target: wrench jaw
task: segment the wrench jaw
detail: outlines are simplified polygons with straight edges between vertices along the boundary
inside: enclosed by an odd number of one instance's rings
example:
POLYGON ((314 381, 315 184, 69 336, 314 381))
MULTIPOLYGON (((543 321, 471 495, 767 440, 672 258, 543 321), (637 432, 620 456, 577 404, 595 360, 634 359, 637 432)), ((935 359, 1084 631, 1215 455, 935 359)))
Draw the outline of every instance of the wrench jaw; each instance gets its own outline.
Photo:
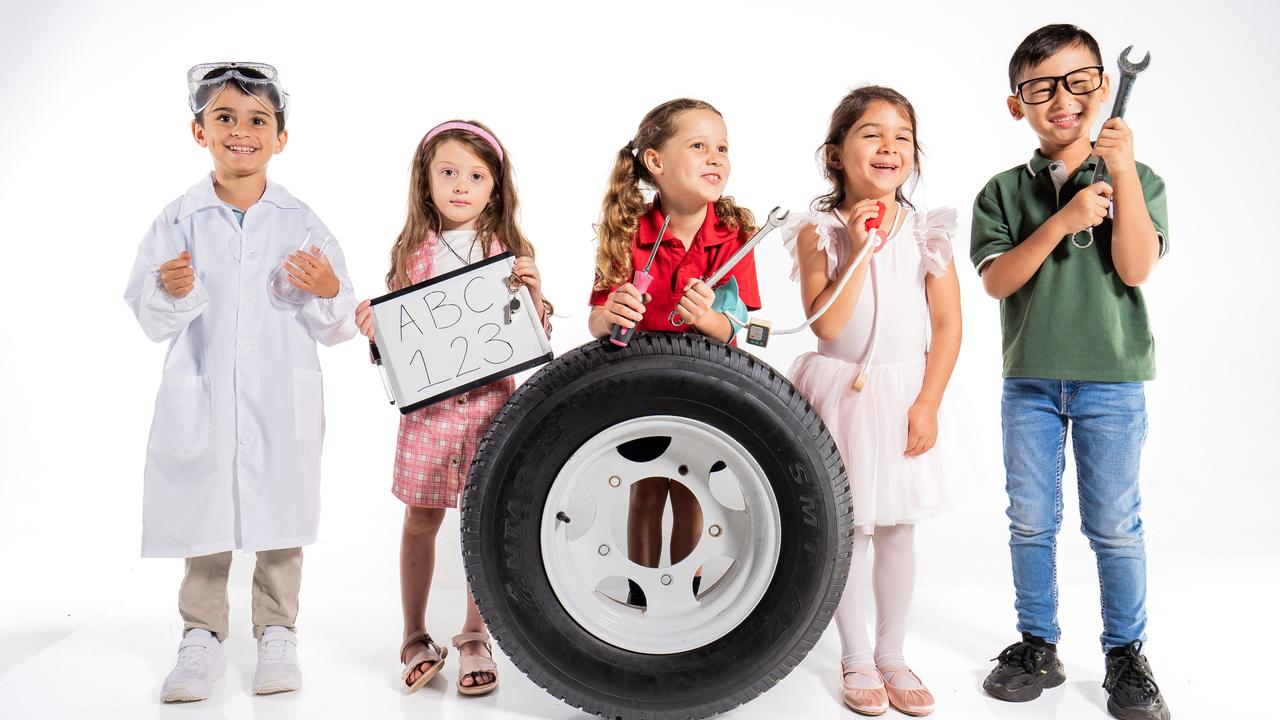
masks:
POLYGON ((1129 60, 1129 55, 1134 46, 1131 45, 1126 47, 1117 60, 1117 65, 1123 75, 1135 75, 1145 70, 1149 64, 1151 57, 1149 50, 1144 56, 1141 61, 1135 63, 1129 60))

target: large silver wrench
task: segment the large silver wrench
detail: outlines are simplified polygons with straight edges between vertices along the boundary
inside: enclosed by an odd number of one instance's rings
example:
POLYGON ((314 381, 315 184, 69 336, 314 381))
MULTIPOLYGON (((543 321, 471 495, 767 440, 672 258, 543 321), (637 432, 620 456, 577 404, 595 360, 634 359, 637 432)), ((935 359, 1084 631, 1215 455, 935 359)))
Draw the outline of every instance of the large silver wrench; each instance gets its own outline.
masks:
MULTIPOLYGON (((1138 74, 1144 71, 1148 67, 1151 57, 1148 51, 1140 62, 1134 63, 1128 59, 1128 55, 1134 49, 1132 45, 1125 48, 1116 61, 1121 74, 1116 96, 1110 118, 1123 117, 1132 92, 1133 84, 1138 74)), ((1102 179, 1106 172, 1106 164, 1102 158, 1098 158, 1090 185, 1096 183, 1102 179)), ((1071 236, 1072 244, 1081 249, 1087 248, 1093 244, 1093 227, 1087 229, 1089 239, 1085 244, 1076 243, 1075 234, 1071 236)))
MULTIPOLYGON (((730 270, 748 254, 768 233, 784 224, 789 215, 789 211, 779 213, 781 207, 774 207, 770 212, 766 221, 748 241, 736 252, 710 275, 703 280, 713 288, 728 274, 730 270)), ((669 323, 676 327, 681 327, 685 322, 676 309, 669 314, 669 323)))

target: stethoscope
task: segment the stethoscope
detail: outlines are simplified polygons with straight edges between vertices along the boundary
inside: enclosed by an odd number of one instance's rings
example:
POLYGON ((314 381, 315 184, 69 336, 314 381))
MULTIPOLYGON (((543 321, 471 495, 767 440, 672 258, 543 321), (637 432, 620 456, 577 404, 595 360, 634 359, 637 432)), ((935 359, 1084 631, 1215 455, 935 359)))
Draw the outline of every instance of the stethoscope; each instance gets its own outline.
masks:
MULTIPOLYGON (((870 227, 868 240, 846 270, 827 301, 801 324, 795 327, 773 332, 772 335, 785 335, 797 333, 807 328, 831 307, 866 256, 872 253, 869 270, 872 293, 872 327, 869 345, 861 361, 862 371, 852 384, 852 389, 860 392, 865 386, 869 378, 869 372, 877 344, 879 308, 878 283, 874 253, 881 249, 888 240, 896 235, 907 217, 899 203, 888 235, 881 240, 879 227, 870 227)), ((835 207, 832 211, 851 238, 852 234, 845 219, 835 207)))

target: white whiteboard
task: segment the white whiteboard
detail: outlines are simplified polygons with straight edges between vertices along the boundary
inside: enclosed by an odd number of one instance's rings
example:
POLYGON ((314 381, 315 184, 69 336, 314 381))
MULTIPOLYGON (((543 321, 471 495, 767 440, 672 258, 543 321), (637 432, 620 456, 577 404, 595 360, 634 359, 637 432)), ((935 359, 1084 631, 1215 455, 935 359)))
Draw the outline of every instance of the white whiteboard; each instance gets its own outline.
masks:
POLYGON ((550 344, 527 289, 521 285, 516 293, 520 306, 507 323, 506 310, 511 298, 507 283, 515 258, 509 251, 372 300, 375 323, 375 338, 396 404, 403 414, 552 360, 550 344))

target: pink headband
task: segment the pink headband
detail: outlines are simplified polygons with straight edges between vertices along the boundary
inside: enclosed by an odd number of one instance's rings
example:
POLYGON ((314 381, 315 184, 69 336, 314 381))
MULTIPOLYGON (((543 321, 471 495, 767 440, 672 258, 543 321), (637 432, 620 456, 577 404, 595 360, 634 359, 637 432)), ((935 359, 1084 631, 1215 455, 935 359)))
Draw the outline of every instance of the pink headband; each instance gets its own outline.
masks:
POLYGON ((495 151, 501 162, 503 158, 503 152, 501 146, 493 135, 481 128, 473 124, 459 121, 449 121, 441 124, 428 131, 422 141, 423 145, 439 134, 445 131, 454 129, 467 131, 478 136, 487 142, 495 151))

